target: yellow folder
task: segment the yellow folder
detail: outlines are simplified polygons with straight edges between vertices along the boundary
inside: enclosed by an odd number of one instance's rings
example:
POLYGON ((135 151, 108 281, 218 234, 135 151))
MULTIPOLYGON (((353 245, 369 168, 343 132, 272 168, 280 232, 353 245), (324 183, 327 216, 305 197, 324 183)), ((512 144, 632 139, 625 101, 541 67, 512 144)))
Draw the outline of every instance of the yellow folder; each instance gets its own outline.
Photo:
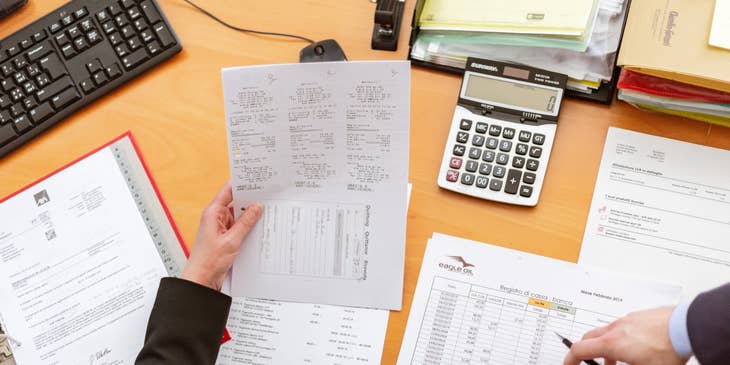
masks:
POLYGON ((715 0, 641 0, 632 1, 618 59, 618 65, 643 73, 709 88, 730 92, 730 51, 708 45, 714 9, 715 0))

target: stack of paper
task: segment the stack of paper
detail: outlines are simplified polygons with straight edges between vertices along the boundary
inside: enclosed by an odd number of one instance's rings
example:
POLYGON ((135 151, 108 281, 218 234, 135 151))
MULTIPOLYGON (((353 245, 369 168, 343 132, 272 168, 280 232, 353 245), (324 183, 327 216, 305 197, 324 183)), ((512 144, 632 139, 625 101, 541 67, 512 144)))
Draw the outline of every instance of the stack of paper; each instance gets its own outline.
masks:
POLYGON ((462 0, 458 1, 426 0, 419 18, 420 31, 412 48, 411 58, 419 60, 463 69, 467 57, 471 56, 522 64, 566 74, 571 77, 567 88, 590 94, 600 87, 602 83, 611 81, 627 5, 623 0, 563 1, 550 2, 523 0, 509 2, 500 0, 480 1, 462 0))
POLYGON ((717 47, 723 44, 723 37, 728 37, 727 32, 717 31, 723 27, 722 20, 728 18, 722 1, 717 1, 717 9, 712 2, 698 2, 687 0, 647 0, 632 5, 618 62, 624 69, 619 85, 619 98, 640 108, 672 114, 722 125, 730 126, 730 70, 727 66, 730 62, 730 51, 717 47))

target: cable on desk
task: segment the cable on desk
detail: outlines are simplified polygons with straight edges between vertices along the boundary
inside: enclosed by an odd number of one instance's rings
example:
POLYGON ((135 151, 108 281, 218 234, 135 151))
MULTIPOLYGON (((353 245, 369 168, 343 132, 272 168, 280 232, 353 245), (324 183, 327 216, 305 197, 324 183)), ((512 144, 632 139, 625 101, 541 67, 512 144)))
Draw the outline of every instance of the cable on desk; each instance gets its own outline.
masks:
POLYGON ((228 28, 241 32, 246 33, 251 33, 255 34, 272 36, 293 38, 305 41, 311 44, 315 43, 315 41, 309 38, 293 34, 273 32, 260 31, 238 27, 230 24, 221 19, 208 11, 202 8, 189 0, 182 0, 187 3, 212 19, 228 28))

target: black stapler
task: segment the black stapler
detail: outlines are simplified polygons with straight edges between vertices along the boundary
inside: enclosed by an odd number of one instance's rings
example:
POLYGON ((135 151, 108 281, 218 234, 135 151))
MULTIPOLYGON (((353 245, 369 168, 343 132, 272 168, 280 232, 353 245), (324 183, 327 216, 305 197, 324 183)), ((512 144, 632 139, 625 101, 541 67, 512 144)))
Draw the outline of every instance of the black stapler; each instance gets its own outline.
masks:
POLYGON ((405 0, 378 0, 374 18, 374 25, 371 44, 372 49, 393 51, 397 50, 397 46, 404 9, 405 0))

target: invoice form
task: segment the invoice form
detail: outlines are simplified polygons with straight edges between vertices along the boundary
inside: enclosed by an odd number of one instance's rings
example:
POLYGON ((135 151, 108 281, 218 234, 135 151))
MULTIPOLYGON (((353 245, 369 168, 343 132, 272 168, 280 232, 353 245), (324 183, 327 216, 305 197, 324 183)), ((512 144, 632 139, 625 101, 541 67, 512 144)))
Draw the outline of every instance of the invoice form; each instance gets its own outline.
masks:
POLYGON ((465 364, 561 364, 568 350, 555 333, 576 341, 588 330, 605 325, 632 311, 677 303, 681 289, 677 286, 591 269, 585 269, 575 264, 486 244, 438 234, 434 235, 427 245, 397 365, 424 364, 460 365, 465 364))
POLYGON ((730 171, 730 151, 707 147, 610 127, 607 137, 581 250, 579 263, 678 283, 683 286, 685 297, 690 298, 700 292, 730 281, 730 171))
POLYGON ((402 298, 409 143, 410 71, 408 62, 394 61, 316 63, 230 68, 222 71, 234 202, 237 215, 242 207, 254 202, 262 203, 264 211, 260 222, 247 238, 233 268, 232 295, 278 300, 400 310, 402 298))
POLYGON ((148 318, 155 298, 160 278, 168 274, 148 229, 111 149, 107 147, 80 161, 0 204, 0 310, 6 331, 18 341, 12 348, 17 364, 132 364, 142 347, 148 318))

